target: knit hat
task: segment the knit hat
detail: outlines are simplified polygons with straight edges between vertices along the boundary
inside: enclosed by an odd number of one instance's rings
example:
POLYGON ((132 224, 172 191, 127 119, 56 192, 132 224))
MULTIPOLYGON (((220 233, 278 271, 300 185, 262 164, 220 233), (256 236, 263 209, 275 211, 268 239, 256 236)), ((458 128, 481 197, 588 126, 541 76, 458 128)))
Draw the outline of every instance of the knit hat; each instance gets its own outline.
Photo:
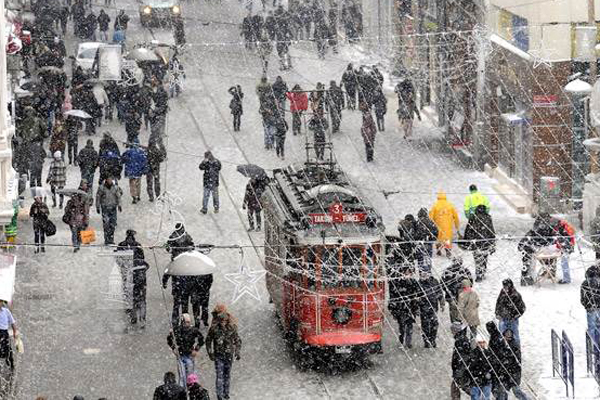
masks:
POLYGON ((61 151, 58 150, 54 152, 53 156, 55 159, 59 159, 62 158, 62 154, 61 151))
POLYGON ((198 383, 198 378, 197 374, 191 373, 193 374, 188 375, 187 378, 186 383, 187 381, 187 385, 191 385, 197 383, 198 383))
POLYGON ((462 282, 462 284, 463 288, 470 287, 472 286, 472 282, 468 279, 464 279, 462 282))

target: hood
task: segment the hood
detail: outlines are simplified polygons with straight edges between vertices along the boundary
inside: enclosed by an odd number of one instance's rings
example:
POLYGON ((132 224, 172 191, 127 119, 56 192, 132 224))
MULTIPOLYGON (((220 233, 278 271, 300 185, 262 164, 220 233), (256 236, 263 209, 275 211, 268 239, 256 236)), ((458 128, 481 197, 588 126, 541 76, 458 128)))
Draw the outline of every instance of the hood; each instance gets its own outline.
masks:
POLYGON ((418 218, 427 218, 428 216, 428 212, 426 208, 421 208, 418 212, 418 218))
POLYGON ((437 195, 437 199, 440 200, 446 200, 447 198, 446 193, 442 191, 439 191, 437 195))

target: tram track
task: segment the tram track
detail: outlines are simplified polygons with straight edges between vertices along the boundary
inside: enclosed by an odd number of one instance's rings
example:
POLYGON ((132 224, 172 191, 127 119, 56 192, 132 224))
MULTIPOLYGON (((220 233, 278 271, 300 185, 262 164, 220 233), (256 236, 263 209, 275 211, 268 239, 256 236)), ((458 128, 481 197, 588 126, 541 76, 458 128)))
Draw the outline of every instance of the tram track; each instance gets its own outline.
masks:
POLYGON ((316 381, 321 390, 324 399, 329 400, 335 400, 341 398, 345 398, 347 394, 341 394, 342 392, 347 393, 348 391, 356 390, 356 398, 362 397, 362 398, 382 400, 384 399, 383 392, 368 372, 367 370, 361 370, 348 376, 343 376, 343 387, 339 390, 335 387, 334 376, 327 377, 322 375, 322 373, 317 373, 316 381), (349 383, 354 383, 349 386, 349 383))

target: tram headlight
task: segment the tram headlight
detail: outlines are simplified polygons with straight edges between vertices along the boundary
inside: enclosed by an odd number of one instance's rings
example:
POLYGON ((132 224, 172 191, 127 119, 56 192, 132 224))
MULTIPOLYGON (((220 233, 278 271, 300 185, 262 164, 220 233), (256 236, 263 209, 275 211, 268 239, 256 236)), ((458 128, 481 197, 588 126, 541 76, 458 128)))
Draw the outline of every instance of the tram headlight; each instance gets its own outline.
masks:
POLYGON ((336 323, 340 325, 344 325, 348 323, 351 319, 352 315, 352 310, 346 307, 338 307, 332 310, 332 318, 336 323))
POLYGON ((147 15, 151 14, 151 7, 148 6, 143 9, 143 13, 147 15))
POLYGON ((176 5, 172 7, 172 12, 175 14, 179 14, 180 12, 180 7, 177 5, 176 5))

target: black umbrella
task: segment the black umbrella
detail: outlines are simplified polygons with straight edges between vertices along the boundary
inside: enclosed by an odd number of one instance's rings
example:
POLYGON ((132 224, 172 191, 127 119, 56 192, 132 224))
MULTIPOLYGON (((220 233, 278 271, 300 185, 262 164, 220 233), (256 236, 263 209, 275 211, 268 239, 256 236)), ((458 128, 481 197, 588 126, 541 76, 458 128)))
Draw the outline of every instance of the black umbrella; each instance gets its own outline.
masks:
POLYGON ((242 174, 244 176, 250 178, 264 178, 268 177, 264 169, 256 165, 252 164, 243 164, 245 165, 240 165, 236 168, 238 172, 242 174))

